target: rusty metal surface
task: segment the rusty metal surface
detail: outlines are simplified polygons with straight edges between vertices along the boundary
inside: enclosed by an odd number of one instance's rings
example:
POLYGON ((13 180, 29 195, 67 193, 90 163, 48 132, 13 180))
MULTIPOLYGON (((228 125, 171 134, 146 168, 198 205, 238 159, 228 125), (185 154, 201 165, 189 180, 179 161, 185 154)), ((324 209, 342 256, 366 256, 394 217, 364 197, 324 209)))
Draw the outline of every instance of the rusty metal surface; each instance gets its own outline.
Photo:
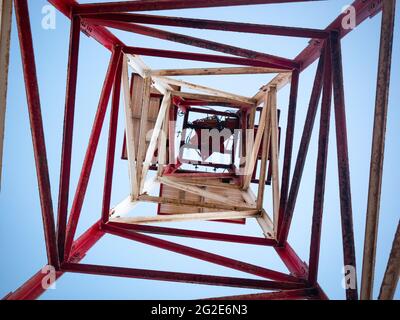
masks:
POLYGON ((380 202, 382 187, 383 169, 388 106, 391 68, 393 39, 395 16, 395 0, 386 0, 383 5, 383 9, 381 29, 380 52, 378 66, 376 97, 373 134, 371 155, 368 200, 364 246, 364 253, 362 269, 361 294, 361 299, 372 299, 374 278, 376 251, 379 221, 380 202))
POLYGON ((382 283, 379 295, 379 300, 392 300, 394 297, 399 279, 400 275, 400 220, 399 222, 393 243, 389 259, 385 273, 382 283))
POLYGON ((356 260, 354 234, 353 224, 352 205, 349 162, 348 150, 347 131, 343 77, 341 43, 338 32, 332 32, 331 36, 332 56, 333 84, 334 105, 335 115, 337 153, 338 166, 339 186, 341 215, 342 235, 344 262, 344 266, 354 268, 354 276, 355 286, 346 288, 346 297, 350 300, 358 300, 356 269, 356 260))

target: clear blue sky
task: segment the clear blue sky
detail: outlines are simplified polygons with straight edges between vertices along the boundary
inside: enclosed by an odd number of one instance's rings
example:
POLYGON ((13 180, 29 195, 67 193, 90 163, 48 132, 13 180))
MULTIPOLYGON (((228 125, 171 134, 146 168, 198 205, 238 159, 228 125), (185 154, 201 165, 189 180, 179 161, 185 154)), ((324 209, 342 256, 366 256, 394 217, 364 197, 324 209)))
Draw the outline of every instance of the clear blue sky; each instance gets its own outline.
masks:
MULTIPOLYGON (((12 34, 8 99, 2 187, 0 195, 0 252, 2 259, 0 270, 0 297, 14 290, 44 265, 46 261, 36 177, 17 34, 14 17, 12 34)), ((343 50, 352 186, 354 221, 358 268, 360 277, 367 196, 372 129, 381 14, 365 23, 343 40, 343 50)), ((57 12, 56 30, 43 30, 41 8, 48 3, 43 0, 29 1, 47 147, 54 207, 57 201, 69 31, 69 20, 57 12)), ((42 299, 180 299, 191 299, 256 292, 252 290, 70 274, 66 274, 57 283, 57 288, 44 294, 42 299)), ((400 160, 400 111, 398 107, 400 78, 399 14, 397 14, 387 137, 376 271, 375 297, 379 288, 400 214, 400 204, 397 198, 400 173, 398 164, 400 160)), ((107 235, 92 250, 83 261, 87 263, 232 276, 246 276, 246 274, 107 235)), ((75 191, 110 53, 93 40, 82 35, 79 65, 79 72, 73 152, 71 194, 75 191)), ((317 3, 257 6, 175 11, 170 15, 296 26, 323 28, 340 13, 342 7, 351 1, 331 0, 317 3)), ((342 287, 342 256, 335 139, 332 129, 330 145, 319 279, 321 286, 331 298, 341 299, 345 296, 342 287)), ((318 132, 316 128, 310 147, 289 240, 303 260, 308 261, 318 132)), ((288 38, 250 35, 183 29, 179 32, 292 58, 307 44, 306 40, 288 38)), ((175 241, 278 270, 286 271, 271 248, 171 238, 175 241)), ((78 229, 79 234, 100 217, 108 124, 107 115, 78 229)), ((249 76, 231 76, 190 79, 195 82, 212 86, 245 95, 252 96, 270 77, 263 75, 249 76)), ((297 152, 315 70, 315 64, 301 74, 294 151, 297 152)), ((180 224, 175 226, 240 234, 261 235, 258 226, 250 222, 245 226, 206 222, 180 224)), ((115 32, 128 44, 145 47, 192 51, 203 51, 198 49, 141 36, 115 32)), ((129 194, 127 163, 117 159, 112 198, 113 206, 129 194)), ((177 67, 211 66, 207 64, 153 58, 144 58, 153 69, 177 67)), ((282 127, 286 127, 288 87, 279 92, 278 104, 282 112, 282 127)), ((120 114, 117 153, 121 150, 124 119, 120 114)), ((155 207, 151 205, 142 205, 137 208, 140 215, 154 213, 155 207)), ((270 190, 268 186, 265 207, 271 211, 270 190)))

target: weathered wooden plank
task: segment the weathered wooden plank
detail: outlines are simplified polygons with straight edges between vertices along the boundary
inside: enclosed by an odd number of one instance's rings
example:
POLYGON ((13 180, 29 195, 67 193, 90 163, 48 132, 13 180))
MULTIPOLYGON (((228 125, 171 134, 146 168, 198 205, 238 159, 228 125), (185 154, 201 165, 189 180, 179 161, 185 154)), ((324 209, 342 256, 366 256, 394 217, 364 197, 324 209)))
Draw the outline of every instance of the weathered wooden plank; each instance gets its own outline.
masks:
POLYGON ((273 214, 274 230, 276 234, 277 228, 279 217, 280 194, 279 177, 279 150, 278 143, 279 135, 277 105, 277 91, 276 87, 271 87, 269 92, 271 97, 271 106, 270 110, 271 114, 271 145, 272 181, 273 208, 273 214))
POLYGON ((253 210, 249 211, 238 211, 218 212, 196 213, 185 214, 169 215, 164 215, 136 217, 127 217, 113 218, 109 221, 116 223, 139 224, 161 223, 164 222, 176 222, 206 220, 218 220, 237 219, 257 217, 259 214, 259 210, 253 210))
POLYGON ((150 74, 153 76, 190 76, 213 75, 235 75, 258 74, 283 73, 287 73, 287 70, 275 68, 251 67, 225 67, 223 68, 203 68, 181 69, 174 69, 156 70, 152 70, 150 74))
POLYGON ((242 102, 246 104, 254 104, 255 100, 247 97, 231 93, 200 85, 180 80, 170 78, 166 77, 157 76, 153 76, 152 78, 168 84, 189 88, 195 90, 209 94, 219 97, 235 100, 242 102))
POLYGON ((141 182, 139 190, 142 191, 146 177, 153 158, 157 143, 159 137, 161 132, 161 128, 164 122, 166 113, 167 113, 170 106, 171 96, 168 92, 164 97, 158 115, 152 134, 149 146, 146 155, 145 160, 143 164, 141 176, 141 182))
POLYGON ((265 128, 267 119, 267 116, 270 112, 270 106, 268 103, 268 98, 269 94, 267 93, 264 98, 264 106, 260 117, 260 121, 258 127, 257 132, 254 143, 251 150, 247 149, 246 163, 244 180, 243 185, 243 189, 246 190, 248 189, 250 185, 251 179, 255 166, 258 157, 259 151, 264 133, 265 128))
POLYGON ((171 94, 178 97, 196 100, 210 102, 220 103, 239 107, 245 107, 250 108, 255 106, 255 104, 253 103, 244 102, 233 99, 223 97, 219 97, 214 95, 199 94, 184 92, 172 91, 171 94))
POLYGON ((10 42, 11 27, 12 13, 12 0, 0 0, 0 68, 0 136, 0 189, 1 187, 2 169, 3 149, 5 126, 6 104, 7 93, 8 75, 9 60, 10 42))
POLYGON ((136 163, 136 151, 135 146, 134 131, 133 116, 131 107, 132 105, 129 83, 128 66, 127 58, 124 54, 123 60, 122 83, 124 100, 125 112, 126 136, 126 144, 128 160, 128 165, 130 181, 130 190, 132 199, 136 199, 139 193, 138 188, 137 180, 136 163))

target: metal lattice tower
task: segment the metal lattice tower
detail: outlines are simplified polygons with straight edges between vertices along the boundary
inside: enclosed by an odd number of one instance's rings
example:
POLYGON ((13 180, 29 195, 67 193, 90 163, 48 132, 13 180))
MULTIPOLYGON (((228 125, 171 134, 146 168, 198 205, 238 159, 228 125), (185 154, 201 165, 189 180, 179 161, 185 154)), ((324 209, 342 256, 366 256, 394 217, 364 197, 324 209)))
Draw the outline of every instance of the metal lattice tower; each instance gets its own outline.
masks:
MULTIPOLYGON (((148 0, 79 4, 74 0, 48 0, 52 5, 71 19, 70 43, 57 217, 55 222, 52 201, 29 13, 27 0, 14 0, 38 180, 48 261, 57 271, 57 279, 67 272, 258 289, 266 293, 234 297, 240 299, 327 299, 317 280, 331 114, 334 112, 338 166, 344 266, 356 266, 352 211, 341 44, 341 39, 354 30, 342 27, 343 13, 323 30, 141 14, 146 11, 299 2, 295 0, 164 0, 160 1, 148 0), (68 210, 75 101, 81 31, 112 52, 72 208, 68 210), (107 233, 254 275, 261 279, 241 278, 82 264, 83 257, 107 233), (305 263, 298 256, 287 241, 306 158, 320 101, 319 139, 309 262, 305 263), (294 60, 154 28, 147 25, 166 26, 306 38, 312 41, 294 60), (158 238, 148 234, 195 238, 272 247, 290 272, 284 273, 158 238), (76 231, 108 106, 111 99, 111 108, 105 178, 101 214, 98 222, 76 239, 76 231), (273 80, 264 86, 251 98, 179 80, 172 77, 192 75, 226 75, 230 74, 276 74, 273 80), (126 130, 123 157, 129 164, 130 191, 126 200, 112 208, 110 203, 116 146, 116 137, 120 105, 124 113, 126 130), (154 224, 182 221, 216 221, 243 224, 249 219, 256 219, 265 238, 155 226, 154 224), (293 158, 293 146, 299 75, 318 59, 318 65, 298 154, 293 158), (111 28, 215 51, 220 54, 210 54, 143 48, 123 43, 106 28, 111 28), (147 56, 216 63, 216 68, 173 69, 153 70, 142 61, 141 56, 147 56), (287 85, 291 85, 286 129, 280 127, 277 92, 287 85), (138 216, 133 209, 138 202, 158 203, 158 211, 151 216, 138 216), (263 207, 265 186, 272 188, 273 211, 269 213, 263 207), (214 153, 228 154, 229 161, 209 161, 214 153), (219 135, 215 144, 201 134, 213 130, 219 135), (159 185, 159 196, 153 196, 150 191, 159 185), (280 141, 280 130, 286 130, 285 141, 280 141), (198 157, 188 156, 186 150, 197 153, 198 157), (283 167, 279 167, 279 154, 283 156, 283 167), (156 178, 149 178, 149 171, 155 171, 156 178), (182 123, 176 122, 178 114, 183 116, 182 123), (253 192, 249 185, 257 186, 257 193, 253 192), (233 67, 218 67, 228 63, 233 67), (211 107, 225 107, 226 111, 211 107)), ((357 26, 383 10, 375 117, 361 290, 361 299, 372 299, 372 293, 387 111, 395 9, 395 0, 356 0, 352 5, 355 9, 357 26)), ((380 295, 383 300, 393 298, 399 276, 399 229, 395 239, 380 295)), ((2 70, 8 70, 9 39, 12 10, 12 0, 1 0, 1 28, 0 65, 2 70)), ((44 276, 40 271, 6 299, 35 299, 43 293, 42 282, 44 276)), ((0 80, 0 120, 1 148, 3 139, 7 72, 2 72, 0 80)), ((347 299, 359 299, 358 286, 346 289, 347 299)))

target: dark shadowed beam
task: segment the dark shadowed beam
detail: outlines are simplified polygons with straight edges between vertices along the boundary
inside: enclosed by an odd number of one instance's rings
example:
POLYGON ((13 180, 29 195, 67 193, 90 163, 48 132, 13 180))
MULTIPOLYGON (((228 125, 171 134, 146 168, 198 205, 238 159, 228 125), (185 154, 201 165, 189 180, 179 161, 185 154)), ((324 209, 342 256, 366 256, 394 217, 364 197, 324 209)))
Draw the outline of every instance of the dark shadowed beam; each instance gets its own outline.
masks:
POLYGON ((310 246, 309 263, 309 274, 308 279, 310 284, 313 285, 317 284, 319 261, 323 213, 324 207, 325 188, 326 180, 326 174, 328 158, 328 152, 329 136, 331 113, 332 89, 331 51, 329 42, 327 40, 325 52, 325 62, 323 92, 320 121, 320 126, 318 148, 318 152, 316 172, 312 225, 310 246))
POLYGON ((346 290, 346 296, 348 300, 358 300, 356 269, 356 260, 352 208, 349 156, 348 150, 347 129, 345 105, 344 84, 341 45, 340 34, 332 31, 331 38, 333 81, 333 89, 336 133, 337 155, 341 216, 344 266, 354 268, 354 287, 349 286, 346 290))
POLYGON ((284 245, 287 239, 295 207, 303 173, 306 159, 314 125, 316 115, 321 94, 323 81, 324 61, 324 55, 322 55, 320 59, 316 74, 312 91, 308 110, 301 140, 296 162, 288 197, 286 205, 282 215, 279 218, 278 241, 280 245, 284 245))
POLYGON ((79 44, 80 42, 80 17, 75 17, 71 20, 70 35, 70 41, 67 76, 67 85, 65 102, 63 135, 61 159, 58 205, 57 226, 57 240, 60 262, 62 262, 64 257, 64 250, 66 227, 67 223, 70 182, 70 177, 72 153, 73 135, 75 108, 76 93, 78 70, 79 44))
POLYGON ((274 292, 260 293, 256 294, 238 295, 204 299, 205 300, 242 300, 246 301, 257 300, 290 300, 319 299, 319 294, 317 289, 311 288, 305 288, 307 289, 287 290, 274 292))

